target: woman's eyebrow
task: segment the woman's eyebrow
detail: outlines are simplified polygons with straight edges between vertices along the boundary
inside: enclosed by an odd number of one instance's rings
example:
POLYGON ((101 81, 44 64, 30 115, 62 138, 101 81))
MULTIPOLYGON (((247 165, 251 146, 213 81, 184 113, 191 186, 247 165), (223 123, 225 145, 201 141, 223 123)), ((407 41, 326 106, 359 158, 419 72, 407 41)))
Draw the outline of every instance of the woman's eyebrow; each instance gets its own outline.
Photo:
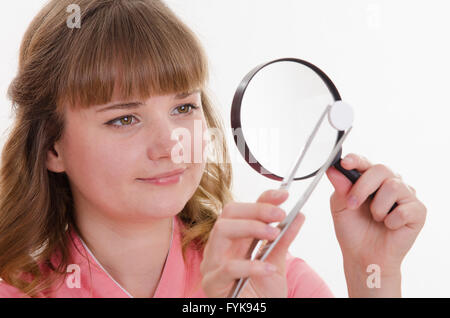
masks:
POLYGON ((144 104, 140 102, 131 102, 129 103, 120 103, 116 104, 103 108, 100 109, 96 111, 97 113, 115 109, 134 109, 138 108, 144 104))
POLYGON ((175 98, 176 99, 183 99, 196 93, 199 93, 200 91, 200 89, 198 89, 188 92, 184 92, 176 95, 175 98))
MULTIPOLYGON (((109 110, 118 109, 133 109, 140 108, 138 107, 145 105, 141 102, 129 102, 127 103, 121 103, 113 104, 113 105, 102 108, 96 111, 97 113, 104 112, 109 110)), ((175 99, 183 99, 188 97, 196 93, 200 92, 200 89, 197 89, 190 92, 186 92, 180 93, 175 96, 175 99)))

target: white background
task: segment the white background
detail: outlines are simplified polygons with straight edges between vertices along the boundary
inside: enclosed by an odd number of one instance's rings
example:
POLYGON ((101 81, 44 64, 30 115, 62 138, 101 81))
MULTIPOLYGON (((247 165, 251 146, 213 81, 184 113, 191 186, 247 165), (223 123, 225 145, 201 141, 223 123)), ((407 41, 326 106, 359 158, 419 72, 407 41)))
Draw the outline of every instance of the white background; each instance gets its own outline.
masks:
MULTIPOLYGON (((168 4, 197 34, 205 47, 210 60, 211 72, 210 88, 214 93, 214 98, 223 115, 225 123, 229 128, 229 113, 234 92, 243 76, 255 66, 273 59, 284 57, 297 57, 314 63, 327 73, 337 86, 344 100, 352 104, 355 110, 354 128, 344 147, 344 153, 353 152, 364 155, 374 163, 383 163, 402 175, 406 182, 416 188, 418 196, 428 207, 427 221, 415 244, 403 262, 402 271, 403 297, 449 297, 450 239, 450 211, 448 203, 450 173, 448 168, 450 143, 448 86, 450 70, 449 19, 450 4, 444 0, 421 1, 403 0, 382 1, 368 0, 321 0, 315 1, 291 0, 167 0, 168 4)), ((340 249, 335 236, 329 208, 329 198, 334 190, 325 176, 303 210, 307 220, 290 251, 310 264, 327 283, 337 297, 347 297, 347 292, 340 249)), ((0 129, 3 134, 0 141, 3 146, 7 129, 11 124, 10 103, 6 98, 6 90, 16 71, 20 41, 28 24, 45 2, 41 0, 22 0, 2 3, 0 14, 1 65, 0 82, 0 129)), ((253 201, 266 189, 277 188, 279 184, 261 176, 245 165, 230 142, 234 164, 234 192, 240 201, 253 201)), ((295 184, 291 190, 291 198, 298 197, 307 182, 295 184)))

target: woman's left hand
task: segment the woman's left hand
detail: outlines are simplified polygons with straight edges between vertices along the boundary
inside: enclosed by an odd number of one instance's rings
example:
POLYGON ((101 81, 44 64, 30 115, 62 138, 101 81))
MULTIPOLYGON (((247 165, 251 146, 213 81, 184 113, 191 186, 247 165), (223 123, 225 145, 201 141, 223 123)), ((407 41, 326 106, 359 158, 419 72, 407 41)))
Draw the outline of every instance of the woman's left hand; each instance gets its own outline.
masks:
POLYGON ((351 153, 341 161, 342 167, 348 170, 356 169, 361 172, 361 176, 354 185, 333 166, 327 171, 327 175, 335 189, 330 202, 336 235, 342 251, 348 287, 350 296, 366 296, 363 291, 366 287, 363 278, 369 275, 366 271, 367 267, 372 264, 377 265, 381 272, 381 277, 394 277, 400 282, 400 267, 403 259, 413 244, 424 224, 427 210, 423 203, 417 199, 415 190, 403 182, 402 178, 383 165, 372 165, 366 158, 351 153), (395 202, 399 205, 392 212, 387 214, 395 202), (371 200, 369 196, 378 190, 375 197, 371 200), (349 286, 356 283, 357 287, 349 286))

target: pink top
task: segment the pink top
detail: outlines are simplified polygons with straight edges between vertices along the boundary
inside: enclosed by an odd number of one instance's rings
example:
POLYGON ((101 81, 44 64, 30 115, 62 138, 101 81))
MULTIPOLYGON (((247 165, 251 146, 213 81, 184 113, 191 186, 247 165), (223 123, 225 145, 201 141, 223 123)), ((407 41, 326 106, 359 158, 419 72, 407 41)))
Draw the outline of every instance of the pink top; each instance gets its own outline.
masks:
MULTIPOLYGON (((76 232, 70 228, 69 232, 73 239, 75 246, 70 241, 70 254, 74 265, 68 267, 68 275, 64 282, 57 282, 51 293, 40 297, 65 298, 127 298, 132 297, 121 285, 114 280, 96 259, 76 232)), ((174 216, 174 227, 171 245, 165 265, 158 285, 154 295, 155 298, 205 298, 201 285, 200 264, 203 256, 199 251, 189 248, 186 252, 186 262, 190 264, 187 266, 183 259, 181 245, 181 232, 178 218, 174 216)), ((323 280, 302 259, 296 258, 288 254, 286 261, 287 267, 288 297, 293 298, 320 297, 333 297, 332 293, 323 280)), ((28 297, 12 286, 0 281, 0 297, 13 298, 28 297)))

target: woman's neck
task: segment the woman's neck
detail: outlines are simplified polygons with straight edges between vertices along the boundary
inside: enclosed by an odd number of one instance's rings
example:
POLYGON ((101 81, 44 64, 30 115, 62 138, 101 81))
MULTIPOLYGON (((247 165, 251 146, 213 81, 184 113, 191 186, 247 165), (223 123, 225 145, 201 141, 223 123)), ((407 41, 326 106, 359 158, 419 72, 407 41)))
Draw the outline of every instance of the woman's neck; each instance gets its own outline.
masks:
POLYGON ((116 223, 111 220, 105 220, 97 214, 91 213, 81 214, 77 213, 76 222, 84 243, 107 273, 123 288, 134 297, 153 297, 161 277, 171 243, 174 218, 157 219, 145 224, 116 223))

